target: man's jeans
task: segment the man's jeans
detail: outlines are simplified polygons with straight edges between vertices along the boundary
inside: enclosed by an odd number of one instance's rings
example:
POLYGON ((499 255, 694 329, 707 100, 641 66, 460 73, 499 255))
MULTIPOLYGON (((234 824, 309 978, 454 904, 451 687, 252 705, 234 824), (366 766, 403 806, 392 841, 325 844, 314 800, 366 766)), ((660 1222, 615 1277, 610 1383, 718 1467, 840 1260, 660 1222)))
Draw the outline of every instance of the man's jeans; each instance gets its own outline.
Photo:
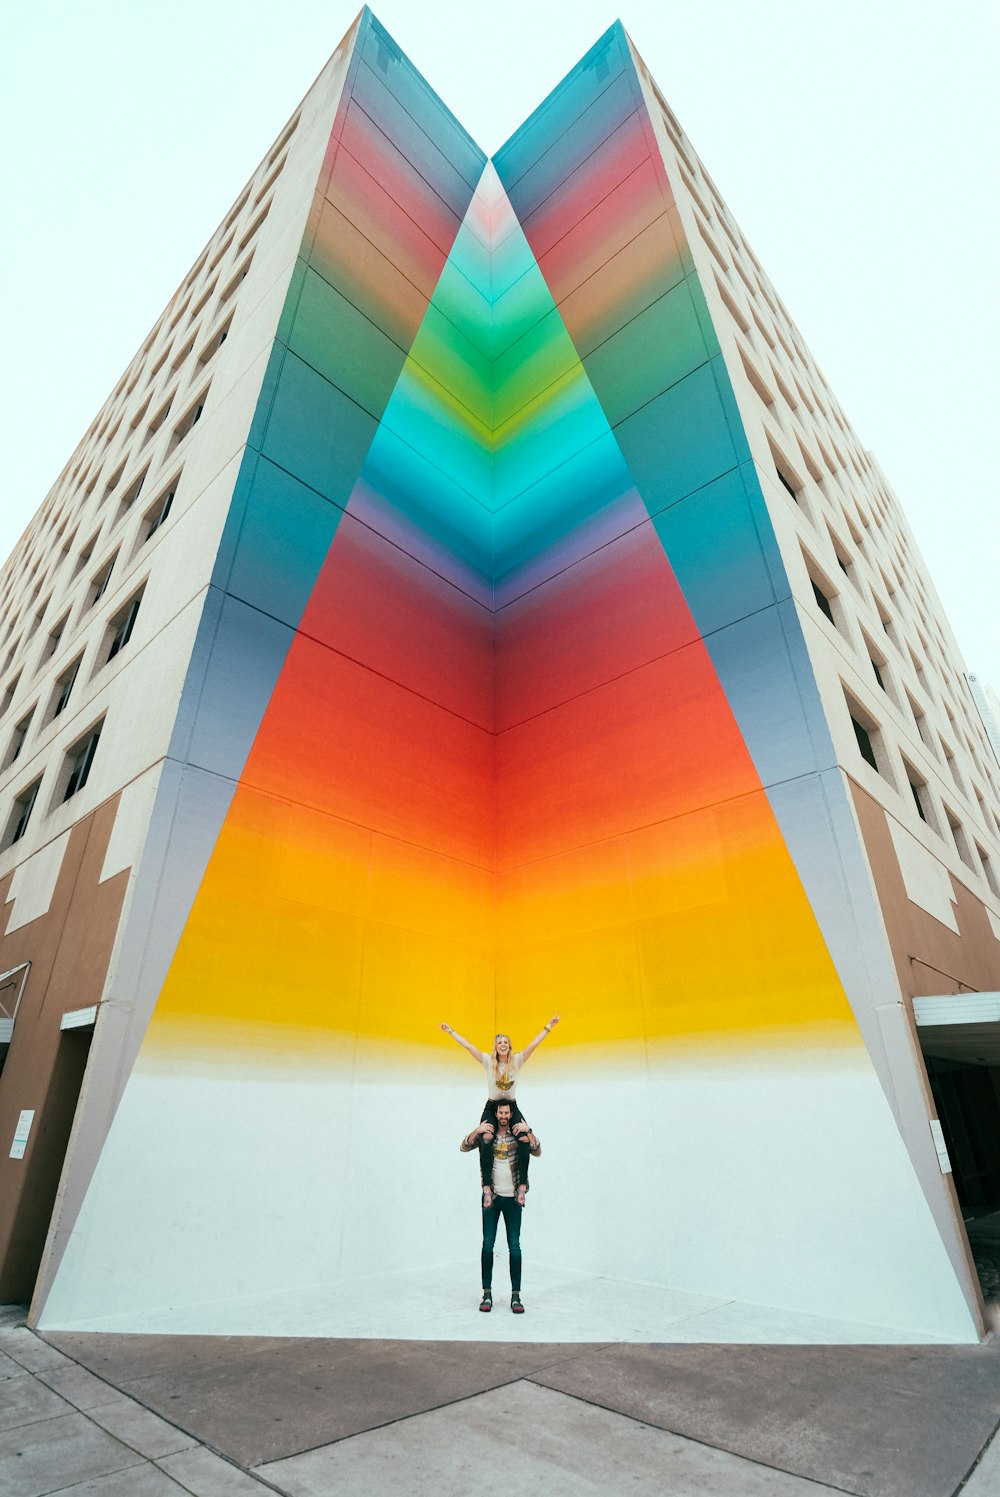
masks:
POLYGON ((514 1197, 494 1195, 493 1202, 489 1208, 483 1208, 482 1287, 487 1289, 492 1287, 493 1254, 501 1214, 504 1220, 509 1251, 511 1288, 513 1292, 519 1292, 521 1285, 521 1263, 520 1232, 522 1209, 514 1197))

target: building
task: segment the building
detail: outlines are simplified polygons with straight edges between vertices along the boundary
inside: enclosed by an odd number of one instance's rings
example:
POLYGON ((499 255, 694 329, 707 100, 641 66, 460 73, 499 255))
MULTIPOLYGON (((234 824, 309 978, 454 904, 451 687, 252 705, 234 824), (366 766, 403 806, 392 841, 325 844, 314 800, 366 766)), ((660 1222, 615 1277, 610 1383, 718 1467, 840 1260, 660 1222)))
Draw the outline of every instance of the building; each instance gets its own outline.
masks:
MULTIPOLYGON (((538 1261, 604 1286, 640 1282, 697 1310, 738 1302, 813 1317, 814 1334, 975 1339, 984 1321, 963 1215, 998 1205, 1000 1186, 976 1161, 998 1120, 997 1052, 980 1024, 969 1061, 967 999, 1000 989, 1000 771, 939 604, 887 480, 859 440, 656 85, 616 23, 490 161, 365 9, 169 304, 48 496, 4 572, 3 948, 9 1050, 1 1090, 0 1294, 33 1297, 36 1324, 85 1329, 386 1335, 386 1285, 475 1263, 474 1183, 454 1148, 482 1101, 439 1021, 483 1041, 501 1024, 522 1044, 557 1007, 565 1022, 533 1062, 524 1102, 547 1146, 531 1228, 538 1261)), ((479 1335, 428 1312, 415 1334, 479 1335)), ((654 1315, 628 1338, 664 1338, 654 1315)))

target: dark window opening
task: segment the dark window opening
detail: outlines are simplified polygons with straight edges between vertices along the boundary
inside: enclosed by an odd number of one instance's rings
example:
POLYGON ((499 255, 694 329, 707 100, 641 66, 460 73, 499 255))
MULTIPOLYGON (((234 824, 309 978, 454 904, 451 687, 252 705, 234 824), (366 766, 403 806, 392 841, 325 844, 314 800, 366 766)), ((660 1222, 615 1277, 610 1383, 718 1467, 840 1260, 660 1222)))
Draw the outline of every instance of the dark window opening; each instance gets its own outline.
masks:
POLYGON ((835 620, 830 601, 814 580, 810 579, 815 600, 822 613, 826 616, 831 623, 835 625, 835 620))
POLYGON ((781 483, 796 502, 798 502, 798 490, 786 474, 776 465, 775 471, 781 483))
POLYGON ((149 539, 164 522, 169 515, 176 490, 174 486, 167 493, 158 506, 154 506, 147 516, 148 525, 144 537, 144 541, 149 539))
POLYGON ((58 691, 53 708, 52 718, 59 716, 68 704, 80 665, 79 657, 57 682, 58 691))
POLYGON ((134 596, 113 622, 114 630, 106 659, 110 661, 127 645, 131 637, 142 594, 134 596))
POLYGON ((879 768, 871 738, 867 729, 851 714, 851 719, 860 753, 869 765, 879 773, 879 768))
POLYGON ((5 846, 11 846, 23 837, 27 829, 41 782, 40 778, 15 800, 8 826, 8 834, 5 840, 5 846))
POLYGON ((87 735, 84 740, 73 749, 67 757, 71 769, 62 800, 68 800, 86 785, 101 733, 100 724, 87 735))

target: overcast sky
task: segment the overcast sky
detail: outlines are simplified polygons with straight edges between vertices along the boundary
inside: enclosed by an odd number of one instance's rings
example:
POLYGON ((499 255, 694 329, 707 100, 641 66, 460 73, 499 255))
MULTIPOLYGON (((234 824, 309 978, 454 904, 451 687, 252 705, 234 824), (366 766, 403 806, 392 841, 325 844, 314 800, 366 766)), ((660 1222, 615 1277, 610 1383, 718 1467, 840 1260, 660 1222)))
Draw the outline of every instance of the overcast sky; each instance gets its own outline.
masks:
MULTIPOLYGON (((790 0, 700 0, 699 5, 624 0, 621 18, 785 302, 865 445, 876 453, 902 503, 970 668, 1000 688, 1000 637, 995 618, 997 555, 998 336, 996 175, 998 15, 996 1, 848 0, 821 6, 790 0)), ((157 0, 31 0, 7 11, 1 73, 6 229, 0 249, 4 327, 0 484, 0 556, 6 556, 172 293, 354 17, 356 6, 336 0, 157 0)), ((484 149, 495 150, 616 16, 609 0, 383 0, 374 11, 484 149)))

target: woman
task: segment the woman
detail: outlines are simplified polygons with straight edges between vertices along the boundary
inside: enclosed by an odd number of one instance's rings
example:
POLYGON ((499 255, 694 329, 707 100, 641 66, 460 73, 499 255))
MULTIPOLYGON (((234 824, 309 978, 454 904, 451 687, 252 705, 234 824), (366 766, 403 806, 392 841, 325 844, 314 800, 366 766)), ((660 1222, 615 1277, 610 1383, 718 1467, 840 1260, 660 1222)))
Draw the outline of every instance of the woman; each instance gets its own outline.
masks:
POLYGON ((481 1125, 488 1125, 480 1144, 480 1156, 485 1205, 489 1208, 492 1198, 492 1144, 496 1121, 496 1106, 498 1101, 508 1101, 511 1105, 511 1131, 518 1137, 517 1156, 518 1181, 517 1202, 524 1207, 530 1154, 526 1136, 530 1131, 517 1104, 515 1094, 519 1071, 561 1018, 557 1012, 522 1051, 514 1052, 508 1034, 500 1033, 495 1036, 492 1053, 482 1052, 445 1022, 440 1023, 441 1030, 450 1035, 482 1065, 487 1077, 488 1097, 480 1119, 481 1125))

